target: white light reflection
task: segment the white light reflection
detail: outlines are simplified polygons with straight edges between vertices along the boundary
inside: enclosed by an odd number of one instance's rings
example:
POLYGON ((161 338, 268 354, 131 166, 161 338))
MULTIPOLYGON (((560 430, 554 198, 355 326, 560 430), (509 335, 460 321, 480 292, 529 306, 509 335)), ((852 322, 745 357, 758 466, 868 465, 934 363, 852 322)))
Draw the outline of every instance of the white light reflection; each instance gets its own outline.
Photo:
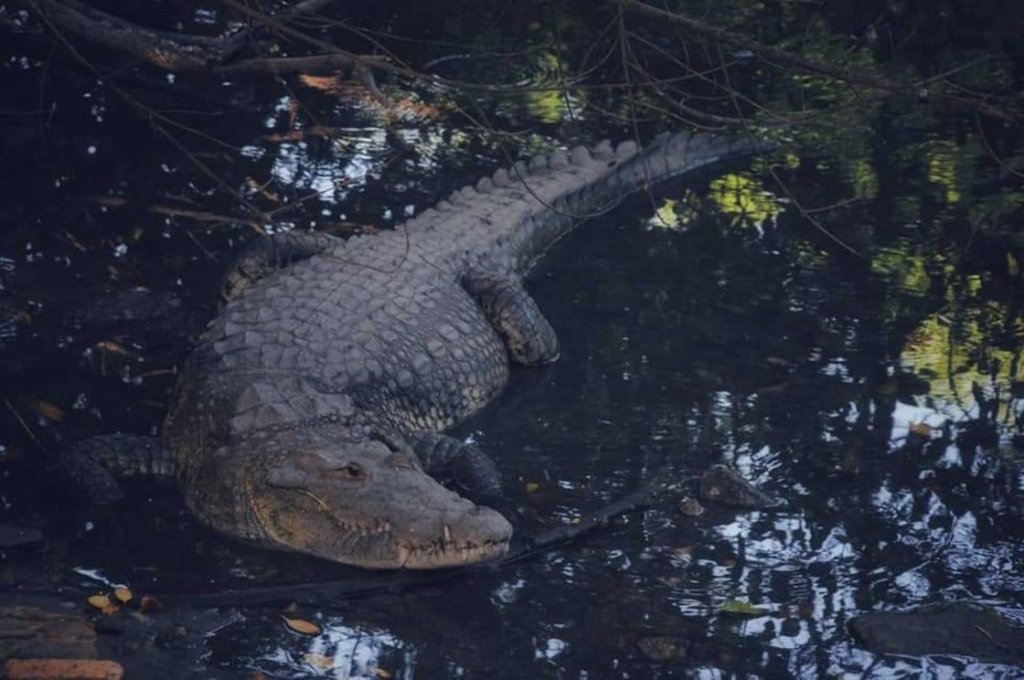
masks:
POLYGON ((376 680, 382 677, 413 677, 416 663, 416 650, 386 631, 347 626, 336 619, 324 624, 320 635, 310 638, 305 647, 297 650, 279 647, 256 661, 259 670, 277 677, 295 678, 308 677, 322 677, 340 680, 376 680))

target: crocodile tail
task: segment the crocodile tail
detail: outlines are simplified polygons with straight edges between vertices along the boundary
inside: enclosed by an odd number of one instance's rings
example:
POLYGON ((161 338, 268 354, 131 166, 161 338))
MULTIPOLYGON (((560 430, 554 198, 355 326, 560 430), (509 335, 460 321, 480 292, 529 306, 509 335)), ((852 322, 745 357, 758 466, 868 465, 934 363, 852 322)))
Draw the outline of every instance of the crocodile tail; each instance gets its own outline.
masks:
MULTIPOLYGON (((663 181, 712 164, 772 149, 769 144, 748 139, 739 139, 699 133, 683 133, 673 135, 663 134, 642 150, 632 141, 623 142, 614 148, 607 140, 591 150, 582 147, 550 155, 547 166, 535 158, 526 168, 533 176, 555 171, 561 153, 577 168, 578 184, 567 189, 521 219, 510 238, 513 249, 509 252, 519 271, 524 271, 555 242, 584 220, 608 212, 629 195, 663 181)), ((528 187, 532 177, 520 176, 524 186, 528 187)))

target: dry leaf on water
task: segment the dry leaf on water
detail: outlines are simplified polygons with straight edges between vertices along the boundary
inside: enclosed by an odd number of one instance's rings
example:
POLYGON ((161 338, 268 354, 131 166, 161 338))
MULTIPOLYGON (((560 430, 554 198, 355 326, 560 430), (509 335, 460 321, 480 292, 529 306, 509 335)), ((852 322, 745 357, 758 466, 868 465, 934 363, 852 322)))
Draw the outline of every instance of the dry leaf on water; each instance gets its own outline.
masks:
POLYGON ((924 437, 930 437, 933 431, 931 427, 923 423, 909 422, 909 430, 915 434, 924 437))
POLYGON ((90 605, 104 614, 112 614, 119 611, 119 607, 112 601, 108 595, 104 594, 95 594, 86 599, 90 605))
POLYGON ((112 606, 113 604, 108 595, 104 594, 95 594, 87 598, 87 602, 93 607, 97 609, 103 609, 112 606))
POLYGON ((305 635, 318 635, 321 631, 317 625, 307 620, 282 616, 286 626, 294 632, 305 635))
POLYGON ((40 400, 32 403, 31 407, 37 414, 52 422, 61 422, 64 418, 64 412, 58 407, 48 402, 40 400))
POLYGON ((303 659, 305 663, 319 670, 325 671, 333 669, 335 665, 334 659, 325 655, 309 652, 303 655, 303 659))

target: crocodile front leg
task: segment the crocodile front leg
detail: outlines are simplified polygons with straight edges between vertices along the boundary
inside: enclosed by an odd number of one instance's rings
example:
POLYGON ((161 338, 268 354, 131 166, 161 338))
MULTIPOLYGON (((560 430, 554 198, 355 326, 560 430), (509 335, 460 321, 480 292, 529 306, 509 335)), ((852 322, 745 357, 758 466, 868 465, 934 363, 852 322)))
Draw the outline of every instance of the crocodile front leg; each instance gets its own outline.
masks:
POLYGON ((123 498, 123 492, 117 478, 140 476, 169 477, 175 475, 173 454, 158 437, 119 433, 98 436, 76 443, 57 457, 56 464, 57 472, 69 481, 92 503, 108 504, 123 498))
POLYGON ((557 335, 519 279, 511 276, 497 276, 473 272, 462 279, 463 286, 477 302, 504 341, 512 362, 526 366, 553 362, 558 358, 560 351, 557 335))
POLYGON ((226 300, 236 300, 248 285, 273 272, 297 261, 309 258, 333 248, 343 242, 330 234, 288 231, 262 237, 248 244, 239 254, 228 269, 224 280, 223 295, 226 300))
POLYGON ((427 473, 444 481, 450 481, 461 489, 473 495, 500 496, 502 489, 500 474, 492 459, 475 445, 465 443, 444 434, 420 431, 411 433, 406 437, 427 473))

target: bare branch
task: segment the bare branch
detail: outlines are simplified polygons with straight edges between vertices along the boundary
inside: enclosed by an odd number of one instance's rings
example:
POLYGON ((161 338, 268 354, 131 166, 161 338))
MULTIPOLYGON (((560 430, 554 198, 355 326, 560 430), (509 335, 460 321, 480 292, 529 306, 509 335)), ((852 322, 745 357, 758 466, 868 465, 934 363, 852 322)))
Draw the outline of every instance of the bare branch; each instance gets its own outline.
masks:
POLYGON ((682 14, 670 12, 639 2, 628 0, 612 0, 615 4, 628 11, 657 20, 660 24, 680 26, 689 32, 720 43, 748 50, 771 62, 826 76, 872 89, 937 102, 954 108, 972 110, 991 118, 1006 122, 1019 124, 1024 121, 1024 113, 993 106, 980 99, 956 96, 930 89, 926 83, 907 83, 853 70, 847 67, 835 66, 810 60, 790 52, 708 24, 682 14))
POLYGON ((190 71, 206 69, 210 64, 222 63, 242 47, 245 41, 234 37, 220 38, 169 33, 153 30, 127 21, 74 0, 29 0, 36 12, 46 16, 52 23, 66 31, 115 50, 126 52, 164 69, 179 71, 190 71))

